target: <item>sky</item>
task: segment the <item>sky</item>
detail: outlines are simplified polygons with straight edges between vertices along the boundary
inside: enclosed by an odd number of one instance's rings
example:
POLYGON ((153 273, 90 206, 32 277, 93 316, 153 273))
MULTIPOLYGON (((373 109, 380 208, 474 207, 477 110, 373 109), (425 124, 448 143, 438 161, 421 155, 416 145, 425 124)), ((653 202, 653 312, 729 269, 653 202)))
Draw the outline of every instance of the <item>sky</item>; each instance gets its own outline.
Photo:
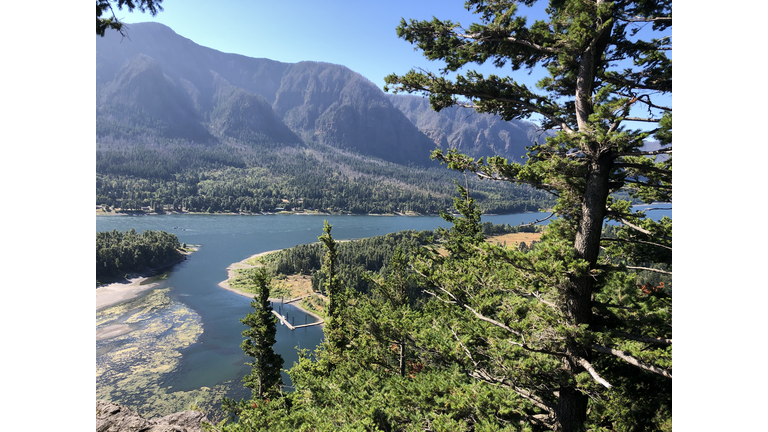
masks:
MULTIPOLYGON (((437 73, 442 63, 427 61, 411 44, 397 36, 396 29, 402 19, 431 20, 433 16, 467 25, 478 20, 463 7, 463 1, 429 0, 409 0, 368 1, 352 0, 315 1, 305 0, 266 1, 219 0, 215 2, 202 0, 163 0, 162 5, 165 10, 152 17, 149 13, 117 11, 117 16, 127 23, 153 21, 167 25, 177 33, 200 45, 224 52, 291 63, 303 61, 319 61, 343 65, 362 75, 381 88, 385 85, 384 77, 392 73, 403 74, 416 67, 437 73)), ((522 72, 518 78, 532 86, 536 79, 522 72)), ((485 71, 509 73, 486 66, 485 71)))

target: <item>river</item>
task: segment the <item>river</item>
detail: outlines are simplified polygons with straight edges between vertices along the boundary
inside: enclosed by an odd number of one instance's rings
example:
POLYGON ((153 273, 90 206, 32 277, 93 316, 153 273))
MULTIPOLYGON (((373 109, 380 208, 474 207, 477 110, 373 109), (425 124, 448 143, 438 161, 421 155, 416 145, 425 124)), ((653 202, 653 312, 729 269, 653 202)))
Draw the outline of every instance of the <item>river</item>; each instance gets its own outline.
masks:
MULTIPOLYGON (((217 407, 222 396, 238 398, 249 396, 239 380, 249 372, 248 359, 241 351, 243 325, 238 321, 251 310, 248 298, 220 288, 217 284, 227 278, 227 267, 254 254, 317 241, 326 219, 333 227, 332 233, 335 240, 371 237, 407 229, 420 230, 450 226, 437 216, 411 217, 387 216, 281 215, 251 216, 219 215, 160 215, 156 216, 117 216, 97 217, 97 231, 160 230, 176 234, 180 242, 200 246, 199 250, 167 272, 154 288, 146 291, 139 298, 97 310, 97 329, 116 324, 128 325, 131 332, 97 342, 97 398, 127 404, 147 417, 156 417, 196 406, 206 410, 217 407)), ((314 348, 322 338, 322 326, 305 327, 292 331, 278 324, 276 350, 285 360, 284 368, 288 369, 298 358, 296 348, 314 348)), ((541 219, 543 214, 528 213, 511 215, 483 216, 483 222, 515 225, 541 219)), ((297 325, 316 320, 290 305, 282 305, 283 313, 297 325)), ((671 212, 654 212, 654 218, 671 212)), ((288 376, 284 374, 284 382, 290 383, 288 376)))

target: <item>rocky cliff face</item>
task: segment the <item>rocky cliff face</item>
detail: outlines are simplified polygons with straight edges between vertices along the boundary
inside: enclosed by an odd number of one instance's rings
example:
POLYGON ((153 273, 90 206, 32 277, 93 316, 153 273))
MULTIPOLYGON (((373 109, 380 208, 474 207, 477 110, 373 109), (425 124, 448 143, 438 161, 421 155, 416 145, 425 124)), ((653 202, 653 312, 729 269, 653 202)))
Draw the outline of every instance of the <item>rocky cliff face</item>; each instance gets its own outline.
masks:
POLYGON ((538 140, 543 142, 543 137, 533 123, 519 120, 504 121, 500 116, 483 113, 478 113, 473 110, 455 107, 445 108, 438 113, 431 109, 427 98, 410 95, 388 95, 389 101, 405 115, 420 131, 426 135, 439 147, 443 149, 454 148, 465 154, 475 157, 498 155, 520 163, 520 158, 528 152, 526 148, 538 140))
POLYGON ((160 418, 152 420, 147 420, 140 417, 137 412, 127 407, 107 401, 96 401, 96 432, 202 432, 202 422, 210 422, 203 413, 196 411, 187 411, 176 413, 160 418))

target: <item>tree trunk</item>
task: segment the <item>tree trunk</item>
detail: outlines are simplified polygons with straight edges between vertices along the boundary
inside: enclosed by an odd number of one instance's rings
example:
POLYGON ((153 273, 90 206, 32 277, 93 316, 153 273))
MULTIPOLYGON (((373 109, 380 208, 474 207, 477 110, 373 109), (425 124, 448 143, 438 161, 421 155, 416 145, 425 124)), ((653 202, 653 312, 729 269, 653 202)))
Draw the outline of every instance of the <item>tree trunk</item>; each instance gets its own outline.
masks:
POLYGON ((570 386, 562 386, 559 391, 559 399, 558 404, 555 409, 556 417, 556 421, 554 429, 555 432, 583 432, 585 429, 586 416, 588 399, 587 396, 570 386))
MULTIPOLYGON (((575 257, 588 261, 590 270, 595 267, 599 253, 601 235, 606 203, 609 192, 609 175, 612 161, 608 154, 604 154, 597 157, 590 165, 582 203, 581 215, 574 242, 575 257)), ((572 386, 562 385, 560 390, 556 412, 556 431, 583 431, 587 415, 587 396, 572 386)), ((590 274, 572 277, 565 295, 570 324, 576 326, 591 323, 592 293, 595 280, 590 274)), ((579 347, 574 343, 569 343, 566 350, 567 354, 581 357, 590 360, 589 351, 579 347)), ((570 359, 564 359, 565 367, 571 375, 575 375, 577 368, 570 359)))
MULTIPOLYGON (((591 162, 587 176, 580 217, 574 243, 575 256, 588 262, 591 270, 595 266, 600 250, 600 241, 604 219, 607 199, 609 192, 609 175, 612 161, 608 154, 604 154, 591 162)), ((594 278, 588 274, 573 277, 571 281, 571 287, 566 295, 569 317, 574 325, 589 324, 591 317, 591 297, 594 284, 594 278)))

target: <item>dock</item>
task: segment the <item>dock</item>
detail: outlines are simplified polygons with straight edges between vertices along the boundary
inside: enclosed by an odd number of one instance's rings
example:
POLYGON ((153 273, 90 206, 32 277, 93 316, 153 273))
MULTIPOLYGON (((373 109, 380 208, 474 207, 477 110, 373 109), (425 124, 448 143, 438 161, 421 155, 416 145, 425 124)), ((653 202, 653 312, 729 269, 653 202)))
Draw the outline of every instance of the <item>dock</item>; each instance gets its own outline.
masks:
POLYGON ((323 320, 313 323, 295 326, 288 322, 287 317, 280 315, 277 311, 273 310, 272 309, 272 313, 279 319, 281 323, 287 326, 290 330, 294 330, 300 328, 318 325, 322 324, 325 322, 323 320))

